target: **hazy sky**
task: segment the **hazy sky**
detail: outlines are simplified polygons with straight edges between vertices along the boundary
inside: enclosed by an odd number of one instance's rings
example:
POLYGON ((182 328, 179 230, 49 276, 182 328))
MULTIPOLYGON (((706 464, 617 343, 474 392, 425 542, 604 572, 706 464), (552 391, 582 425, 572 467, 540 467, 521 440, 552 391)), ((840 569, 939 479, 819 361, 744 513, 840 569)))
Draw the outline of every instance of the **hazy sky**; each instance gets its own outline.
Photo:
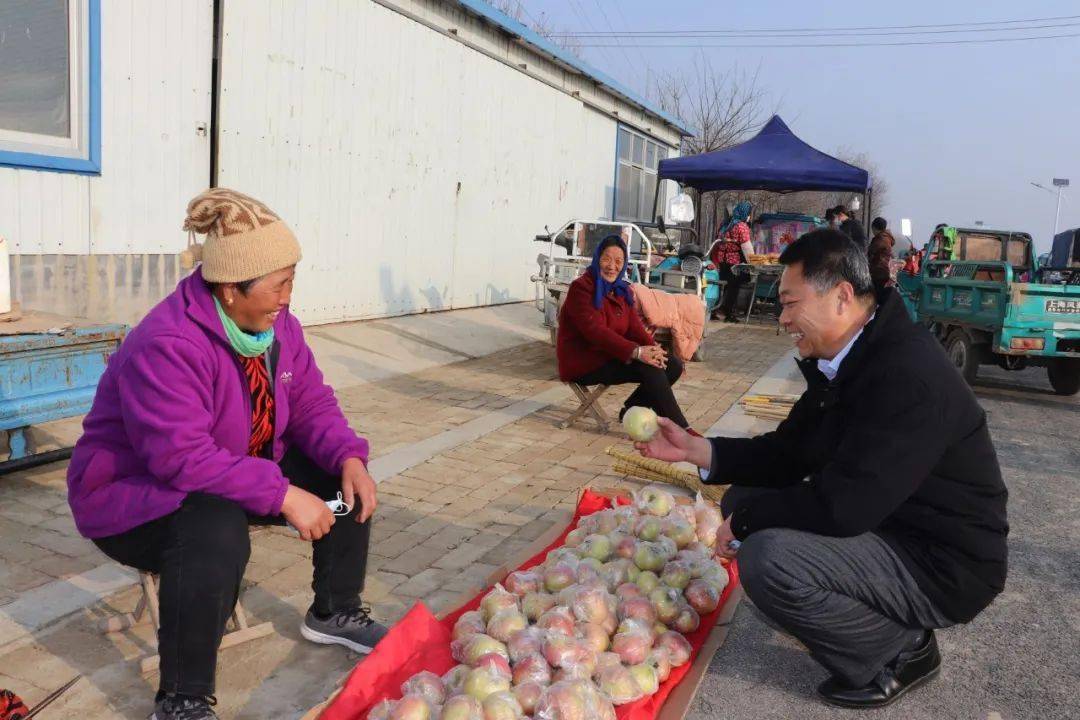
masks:
MULTIPOLYGON (((844 145, 875 157, 891 187, 885 215, 899 231, 900 217, 912 218, 916 240, 924 238, 938 221, 967 226, 981 219, 987 227, 1028 231, 1041 249, 1047 248, 1052 234, 1056 196, 1030 186, 1033 181, 1049 186, 1052 177, 1070 177, 1061 208, 1061 228, 1080 226, 1080 0, 1032 0, 1028 2, 912 0, 904 3, 808 2, 804 0, 771 0, 755 3, 685 0, 661 3, 638 0, 521 0, 529 16, 542 17, 561 30, 702 30, 877 27, 980 22, 1070 16, 1075 18, 1029 24, 1062 26, 1020 32, 952 33, 888 36, 818 37, 789 41, 770 38, 705 40, 701 43, 893 42, 1075 34, 1079 37, 1021 42, 917 46, 822 48, 622 48, 588 48, 582 50, 586 61, 642 93, 646 85, 644 72, 671 72, 691 63, 695 54, 704 52, 717 69, 738 65, 751 72, 760 67, 759 84, 769 91, 771 102, 800 138, 829 153, 844 145)), ((628 44, 684 42, 659 40, 619 40, 628 44)))

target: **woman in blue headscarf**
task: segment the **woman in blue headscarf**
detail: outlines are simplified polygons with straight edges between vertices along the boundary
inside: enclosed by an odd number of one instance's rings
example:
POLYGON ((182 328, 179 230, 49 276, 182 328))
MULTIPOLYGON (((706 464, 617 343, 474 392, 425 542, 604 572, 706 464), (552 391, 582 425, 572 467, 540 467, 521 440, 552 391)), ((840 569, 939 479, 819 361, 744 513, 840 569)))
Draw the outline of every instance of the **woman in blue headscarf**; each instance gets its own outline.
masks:
POLYGON ((725 316, 726 322, 739 322, 734 310, 739 288, 750 279, 745 273, 735 274, 731 269, 736 265, 746 263, 753 252, 750 228, 748 222, 753 208, 749 202, 743 201, 735 206, 728 222, 719 229, 716 242, 709 257, 717 267, 721 281, 726 282, 719 309, 725 316))
POLYGON ((638 387, 625 402, 620 418, 628 407, 645 406, 685 428, 688 424, 672 392, 672 386, 682 374, 683 366, 677 358, 671 357, 656 343, 633 308, 633 292, 626 278, 627 247, 618 235, 609 235, 597 246, 592 263, 585 273, 571 284, 560 314, 556 348, 560 379, 586 386, 638 383, 638 387))

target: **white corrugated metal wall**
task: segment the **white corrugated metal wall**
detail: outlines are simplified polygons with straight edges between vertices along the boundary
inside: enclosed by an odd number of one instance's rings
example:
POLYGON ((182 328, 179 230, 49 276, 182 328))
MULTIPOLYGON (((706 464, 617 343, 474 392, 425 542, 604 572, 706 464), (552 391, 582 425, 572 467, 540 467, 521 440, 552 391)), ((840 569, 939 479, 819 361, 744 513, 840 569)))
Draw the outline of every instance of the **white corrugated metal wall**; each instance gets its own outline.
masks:
POLYGON ((197 124, 210 121, 212 0, 186 0, 182 3, 159 0, 108 0, 102 7, 102 171, 100 176, 0 167, 0 233, 12 243, 12 252, 30 254, 100 254, 177 252, 183 249, 184 237, 180 230, 186 200, 209 184, 209 139, 197 132, 197 124))
POLYGON ((187 200, 209 184, 209 136, 197 127, 210 121, 213 0, 107 0, 101 9, 102 172, 96 176, 0 166, 0 234, 9 240, 12 252, 13 290, 26 307, 132 323, 176 283, 175 254, 184 248, 185 236, 180 229, 187 200))
MULTIPOLYGON (((218 182, 266 199, 297 231, 306 252, 296 298, 296 312, 309 323, 508 302, 531 297, 537 246, 529 238, 572 217, 597 218, 610 213, 615 160, 616 116, 675 144, 678 136, 656 118, 616 97, 585 76, 567 71, 448 1, 397 0, 401 14, 371 0, 222 0, 224 21, 218 182), (445 29, 452 21, 473 48, 422 23, 445 29)), ((102 173, 94 176, 0 167, 0 233, 11 242, 14 292, 26 307, 133 323, 173 287, 181 271, 175 255, 187 240, 179 228, 186 202, 210 182, 210 137, 198 129, 210 123, 214 0, 110 0, 102 5, 102 173)))
POLYGON ((282 1, 228 0, 224 5, 220 123, 219 183, 260 196, 296 230, 305 251, 293 307, 305 322, 325 322, 530 299, 538 245, 529 241, 546 224, 557 225, 574 216, 594 219, 610 213, 616 142, 616 122, 568 95, 376 3, 347 0, 282 1))

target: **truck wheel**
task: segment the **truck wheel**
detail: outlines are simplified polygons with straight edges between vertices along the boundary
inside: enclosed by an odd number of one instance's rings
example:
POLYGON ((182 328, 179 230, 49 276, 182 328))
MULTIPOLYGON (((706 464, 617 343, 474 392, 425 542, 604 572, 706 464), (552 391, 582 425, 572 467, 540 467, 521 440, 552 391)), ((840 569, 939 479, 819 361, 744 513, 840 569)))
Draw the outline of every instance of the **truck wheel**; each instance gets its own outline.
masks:
POLYGON ((1060 395, 1074 395, 1080 392, 1080 360, 1067 358, 1058 358, 1051 361, 1048 367, 1048 379, 1055 392, 1060 395))
POLYGON ((973 384, 976 377, 979 361, 976 349, 968 333, 959 329, 951 331, 946 340, 945 346, 946 352, 950 360, 960 373, 968 384, 973 384))

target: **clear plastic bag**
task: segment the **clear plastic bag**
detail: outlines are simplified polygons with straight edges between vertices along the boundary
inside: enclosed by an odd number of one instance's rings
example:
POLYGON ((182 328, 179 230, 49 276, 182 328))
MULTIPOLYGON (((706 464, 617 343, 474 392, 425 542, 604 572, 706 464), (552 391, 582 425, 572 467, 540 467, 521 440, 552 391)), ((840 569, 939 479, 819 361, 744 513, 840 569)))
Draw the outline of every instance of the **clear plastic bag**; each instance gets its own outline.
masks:
POLYGON ((508 592, 501 584, 496 584, 494 588, 483 597, 480 603, 480 611, 485 623, 489 622, 493 616, 501 610, 513 608, 518 610, 518 597, 512 593, 508 592))
POLYGON ((429 671, 421 671, 402 684, 401 689, 402 695, 417 695, 424 698, 432 706, 442 705, 445 701, 447 694, 445 685, 441 677, 429 671))

